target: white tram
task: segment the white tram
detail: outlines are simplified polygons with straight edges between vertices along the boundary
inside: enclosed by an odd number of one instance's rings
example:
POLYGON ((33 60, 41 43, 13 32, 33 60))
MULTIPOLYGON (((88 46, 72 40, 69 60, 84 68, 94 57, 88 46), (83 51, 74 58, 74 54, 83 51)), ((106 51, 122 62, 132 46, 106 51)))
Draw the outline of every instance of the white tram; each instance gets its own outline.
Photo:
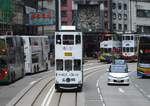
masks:
POLYGON ((81 32, 69 31, 61 31, 59 32, 55 32, 55 89, 58 90, 68 90, 75 89, 79 91, 83 90, 82 89, 83 81, 83 67, 82 62, 83 64, 82 43, 82 34, 81 32))

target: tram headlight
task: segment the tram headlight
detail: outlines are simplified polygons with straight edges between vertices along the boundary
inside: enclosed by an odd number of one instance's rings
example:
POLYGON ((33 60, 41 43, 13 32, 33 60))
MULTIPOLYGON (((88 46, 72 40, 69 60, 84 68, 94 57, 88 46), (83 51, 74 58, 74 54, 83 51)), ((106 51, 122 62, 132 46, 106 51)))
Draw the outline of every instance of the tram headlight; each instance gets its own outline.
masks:
POLYGON ((82 83, 81 79, 80 81, 78 81, 79 84, 83 84, 82 83))
POLYGON ((55 81, 56 85, 58 82, 56 79, 55 81))

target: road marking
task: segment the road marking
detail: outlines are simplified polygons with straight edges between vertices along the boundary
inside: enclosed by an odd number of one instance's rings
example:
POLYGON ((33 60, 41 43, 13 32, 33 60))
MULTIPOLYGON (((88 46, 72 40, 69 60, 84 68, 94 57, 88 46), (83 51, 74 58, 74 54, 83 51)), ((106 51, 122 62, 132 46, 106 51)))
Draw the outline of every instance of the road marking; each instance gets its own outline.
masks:
POLYGON ((100 90, 101 89, 97 88, 98 93, 100 94, 100 90))
POLYGON ((50 96, 49 97, 48 102, 47 100, 46 106, 49 106, 53 95, 55 91, 54 87, 53 90, 50 96))
POLYGON ((43 78, 40 78, 34 81, 30 82, 30 85, 32 85, 36 83, 37 82, 43 78))
POLYGON ((126 92, 121 88, 118 88, 119 92, 124 93, 126 92))
POLYGON ((97 80, 96 87, 100 86, 99 85, 99 80, 97 80))
POLYGON ((103 102, 103 106, 107 106, 104 104, 103 102))
POLYGON ((148 98, 150 98, 150 95, 147 95, 148 98))
POLYGON ((89 68, 85 68, 84 71, 90 70, 93 69, 98 69, 102 67, 106 67, 106 65, 102 65, 100 66, 96 66, 89 68))
POLYGON ((41 106, 49 106, 50 102, 52 98, 52 96, 54 93, 55 89, 54 88, 54 83, 48 92, 45 98, 44 97, 44 101, 43 101, 41 106))
POLYGON ((145 95, 146 95, 146 92, 141 88, 139 88, 140 91, 145 95))
POLYGON ((32 85, 38 81, 32 81, 31 83, 30 81, 30 85, 32 85))
POLYGON ((136 84, 135 85, 138 89, 139 86, 136 84))
POLYGON ((103 98, 101 94, 100 95, 100 100, 103 101, 103 98))

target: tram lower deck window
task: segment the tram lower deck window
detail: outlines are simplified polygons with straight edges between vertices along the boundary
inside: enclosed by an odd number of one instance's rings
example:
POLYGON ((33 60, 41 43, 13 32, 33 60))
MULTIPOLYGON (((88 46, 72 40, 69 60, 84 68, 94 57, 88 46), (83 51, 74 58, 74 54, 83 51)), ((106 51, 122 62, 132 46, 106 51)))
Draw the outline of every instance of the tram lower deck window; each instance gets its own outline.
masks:
POLYGON ((72 71, 72 60, 65 60, 65 70, 72 71))
POLYGON ((81 60, 74 60, 74 70, 81 70, 81 60))
POLYGON ((63 68, 63 60, 61 59, 57 59, 56 62, 56 68, 57 70, 61 70, 62 72, 63 68))

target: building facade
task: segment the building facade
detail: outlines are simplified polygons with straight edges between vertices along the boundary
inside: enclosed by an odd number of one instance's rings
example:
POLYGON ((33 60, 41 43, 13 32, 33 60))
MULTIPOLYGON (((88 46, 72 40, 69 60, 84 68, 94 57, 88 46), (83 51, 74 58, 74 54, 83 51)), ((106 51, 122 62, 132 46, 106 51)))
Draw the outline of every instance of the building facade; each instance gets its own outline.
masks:
POLYGON ((72 25, 73 23, 73 1, 71 0, 61 0, 61 2, 60 6, 61 6, 60 11, 61 13, 60 12, 61 16, 61 25, 72 25))
POLYGON ((12 32, 12 22, 13 12, 14 6, 12 0, 1 0, 0 3, 0 35, 4 35, 8 33, 8 32, 12 32))
POLYGON ((132 14, 131 18, 131 22, 132 26, 131 29, 133 32, 140 33, 150 34, 150 1, 148 0, 131 0, 131 14, 132 14))
POLYGON ((41 15, 41 16, 45 14, 46 15, 49 17, 42 17, 42 21, 40 22, 40 18, 37 18, 39 21, 38 20, 39 25, 37 25, 38 29, 38 34, 41 35, 54 35, 54 33, 56 29, 56 14, 55 16, 56 11, 55 4, 55 0, 39 0, 38 3, 38 9, 37 14, 40 13, 41 15), (44 20, 47 20, 47 23, 44 22, 44 20))
POLYGON ((111 6, 111 14, 112 26, 111 30, 112 28, 112 32, 129 32, 130 30, 130 26, 131 28, 130 23, 130 0, 112 0, 111 4, 110 8, 111 6))

